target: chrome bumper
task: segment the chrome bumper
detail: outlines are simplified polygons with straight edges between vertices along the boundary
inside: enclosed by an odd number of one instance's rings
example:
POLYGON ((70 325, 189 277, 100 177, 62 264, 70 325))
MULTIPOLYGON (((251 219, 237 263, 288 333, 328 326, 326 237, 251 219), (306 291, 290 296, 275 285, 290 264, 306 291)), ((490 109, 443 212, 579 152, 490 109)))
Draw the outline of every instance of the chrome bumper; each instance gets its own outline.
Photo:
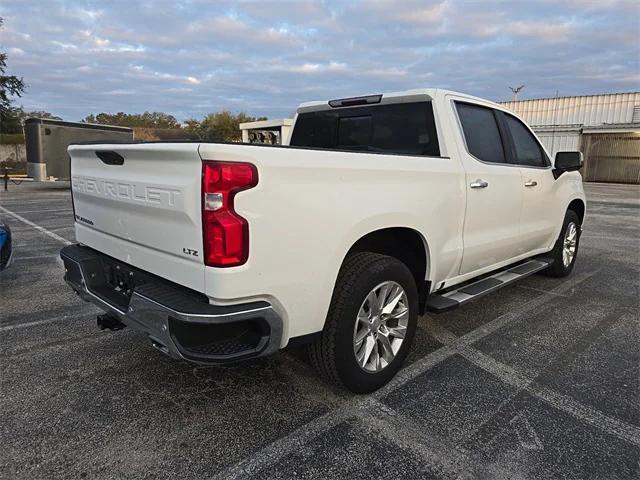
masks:
POLYGON ((217 306, 209 304, 206 296, 164 280, 84 246, 71 245, 62 249, 60 254, 65 266, 65 281, 86 301, 93 303, 125 324, 147 335, 154 347, 174 358, 208 364, 222 363, 271 354, 279 349, 282 336, 282 321, 269 303, 261 301, 229 306, 217 306))

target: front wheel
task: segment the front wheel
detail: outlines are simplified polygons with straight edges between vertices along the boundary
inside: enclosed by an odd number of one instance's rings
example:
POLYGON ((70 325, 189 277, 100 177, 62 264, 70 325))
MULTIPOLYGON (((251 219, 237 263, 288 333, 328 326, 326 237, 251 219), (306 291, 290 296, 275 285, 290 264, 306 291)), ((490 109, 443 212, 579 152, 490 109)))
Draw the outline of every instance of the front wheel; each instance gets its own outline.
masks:
POLYGON ((555 244, 553 249, 550 253, 550 257, 554 260, 553 264, 542 273, 552 277, 564 277, 570 274, 574 266, 578 252, 580 236, 580 223, 577 214, 572 210, 568 210, 566 214, 560 234, 555 244))
POLYGON ((366 393, 376 390, 391 380, 406 358, 412 342, 417 322, 418 300, 416 282, 406 265, 395 258, 370 252, 359 252, 349 256, 342 267, 337 280, 325 326, 321 335, 309 348, 309 354, 312 364, 324 378, 357 393, 366 393))

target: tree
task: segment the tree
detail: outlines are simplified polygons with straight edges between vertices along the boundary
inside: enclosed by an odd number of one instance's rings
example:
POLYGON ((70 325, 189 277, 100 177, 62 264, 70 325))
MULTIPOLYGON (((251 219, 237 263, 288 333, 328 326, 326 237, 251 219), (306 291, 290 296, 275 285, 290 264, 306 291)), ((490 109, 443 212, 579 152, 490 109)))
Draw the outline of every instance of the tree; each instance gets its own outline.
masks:
POLYGON ((161 112, 150 112, 146 111, 141 114, 128 114, 123 112, 119 112, 114 114, 106 113, 100 113, 96 115, 90 114, 81 121, 87 123, 95 123, 99 124, 132 127, 161 128, 168 129, 179 129, 180 125, 176 118, 171 115, 161 112))
MULTIPOLYGON (((11 96, 16 96, 20 97, 24 90, 25 86, 23 79, 12 75, 5 75, 5 71, 6 69, 8 56, 6 53, 0 52, 0 107, 3 110, 11 108, 11 96)), ((4 22, 4 21, 0 16, 0 30, 4 22)))
POLYGON ((45 111, 25 111, 20 107, 11 107, 5 111, 3 109, 2 119, 2 123, 0 126, 0 133, 15 134, 23 132, 23 125, 25 120, 32 117, 58 120, 62 120, 61 118, 45 111))
POLYGON ((25 118, 37 118, 57 120, 62 120, 62 118, 45 111, 30 111, 26 112, 22 112, 22 118, 23 122, 25 118))
MULTIPOLYGON (((0 52, 0 132, 9 133, 17 133, 21 131, 20 119, 21 109, 12 106, 12 97, 20 97, 24 90, 25 86, 23 79, 13 75, 5 75, 8 56, 5 52, 0 52)), ((0 16, 0 29, 2 28, 3 20, 0 16)))
POLYGON ((203 131, 201 122, 196 119, 192 118, 186 120, 183 125, 183 129, 190 134, 194 135, 198 138, 203 139, 203 131))
POLYGON ((243 112, 235 114, 225 110, 221 112, 209 114, 200 122, 194 119, 186 120, 186 129, 198 134, 203 140, 215 141, 234 142, 241 140, 241 133, 239 127, 240 123, 250 122, 258 120, 266 120, 266 117, 252 117, 243 112))

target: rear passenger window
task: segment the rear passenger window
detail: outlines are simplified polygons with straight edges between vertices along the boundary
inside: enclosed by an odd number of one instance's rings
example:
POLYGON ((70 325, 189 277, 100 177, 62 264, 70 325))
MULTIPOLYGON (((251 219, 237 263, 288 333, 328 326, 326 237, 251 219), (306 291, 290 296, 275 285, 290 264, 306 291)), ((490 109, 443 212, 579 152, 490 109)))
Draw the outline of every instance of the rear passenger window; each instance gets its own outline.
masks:
POLYGON ((500 133, 496 119, 492 109, 464 103, 456 103, 456 106, 462 127, 468 150, 473 155, 482 161, 494 163, 506 163, 504 150, 500 133))
POLYGON ((547 163, 546 157, 539 143, 521 121, 511 115, 505 114, 504 117, 512 138, 515 152, 515 163, 525 166, 546 167, 547 163))

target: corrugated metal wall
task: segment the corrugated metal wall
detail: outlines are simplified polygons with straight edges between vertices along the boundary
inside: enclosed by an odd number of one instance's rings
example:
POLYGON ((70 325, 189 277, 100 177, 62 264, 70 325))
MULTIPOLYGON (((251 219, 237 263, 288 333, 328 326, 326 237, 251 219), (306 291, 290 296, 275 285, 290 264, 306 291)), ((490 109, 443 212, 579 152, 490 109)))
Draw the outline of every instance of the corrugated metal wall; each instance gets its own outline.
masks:
POLYGON ((640 92, 536 99, 500 103, 514 112, 530 124, 553 158, 558 151, 582 151, 585 158, 585 166, 583 170, 583 178, 587 181, 630 183, 640 183, 640 96, 640 92), (612 133, 617 129, 627 133, 612 133))
POLYGON ((634 108, 640 104, 640 92, 598 95, 551 98, 524 100, 512 102, 500 102, 504 106, 513 111, 525 120, 530 126, 551 125, 597 125, 617 123, 632 123, 634 108))
POLYGON ((580 131, 566 131, 552 132, 544 130, 546 131, 536 131, 537 136, 544 145, 552 158, 555 158, 555 154, 559 151, 576 151, 580 150, 580 143, 581 136, 580 131))
POLYGON ((640 133, 604 133, 600 134, 582 134, 582 149, 585 159, 585 163, 582 173, 585 181, 613 182, 618 183, 640 183, 640 133))

